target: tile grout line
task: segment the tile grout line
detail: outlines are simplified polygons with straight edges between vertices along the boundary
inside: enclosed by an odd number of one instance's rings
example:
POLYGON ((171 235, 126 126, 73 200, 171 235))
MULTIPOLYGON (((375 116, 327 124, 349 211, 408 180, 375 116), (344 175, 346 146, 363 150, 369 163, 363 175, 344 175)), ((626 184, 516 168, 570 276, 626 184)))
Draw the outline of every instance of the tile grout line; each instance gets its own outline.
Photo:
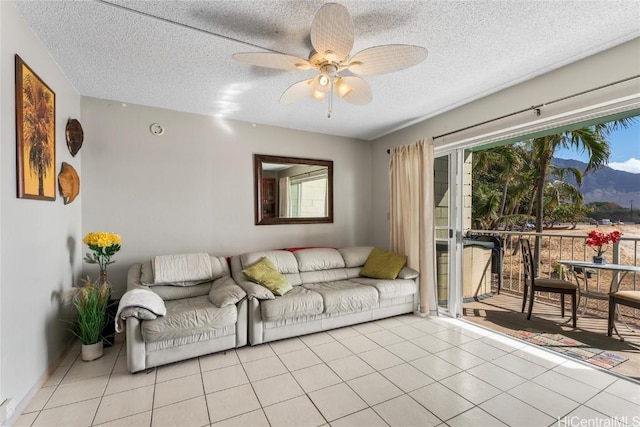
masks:
MULTIPOLYGON (((109 374, 109 378, 106 384, 97 406, 93 417, 92 418, 90 425, 91 426, 95 425, 95 421, 99 410, 100 410, 101 405, 104 398, 113 374, 113 369, 114 371, 118 359, 122 351, 124 345, 120 344, 120 348, 117 355, 115 356, 114 365, 111 369, 109 374)), ((113 419, 115 420, 120 419, 125 417, 113 419)), ((110 420, 106 422, 110 422, 114 420, 110 420)))
MULTIPOLYGON (((325 424, 329 424, 329 422, 323 413, 322 413, 313 400, 298 381, 297 379, 289 369, 286 364, 282 361, 279 354, 272 349, 271 343, 268 343, 269 347, 274 353, 278 359, 283 365, 287 371, 287 372, 293 379, 303 392, 307 399, 308 399, 325 422, 325 424)), ((306 347, 314 354, 324 363, 324 361, 302 340, 301 340, 306 347)), ((282 401, 285 402, 294 399, 301 396, 296 396, 294 398, 282 401)), ((270 406, 278 404, 282 402, 278 402, 270 406)), ((262 406, 264 412, 264 406, 260 405, 262 406)), ((301 369, 306 369, 305 367, 301 369)), ((266 417, 266 411, 265 414, 266 417)))
MULTIPOLYGON (((202 365, 200 356, 197 357, 197 358, 200 375, 200 377, 202 388, 205 407, 207 413, 207 417, 209 426, 213 424, 208 403, 207 395, 203 376, 202 365)), ((226 354, 226 350, 225 352, 222 354, 226 354)), ((153 414, 152 412, 152 416, 153 418, 153 414)))
MULTIPOLYGON (((251 388, 254 395, 267 422, 271 427, 272 425, 271 421, 264 410, 264 408, 262 405, 251 380, 244 366, 244 362, 243 362, 238 355, 238 359, 245 375, 251 388)), ((225 419, 230 419, 235 417, 240 415, 236 415, 234 416, 225 419)), ((253 411, 249 411, 242 414, 243 415, 253 411)), ((273 352, 270 345, 269 344, 269 349, 273 352)), ((249 362, 252 362, 256 360, 260 360, 261 359, 256 359, 249 362)), ((220 420, 216 422, 224 421, 225 420, 220 420)))

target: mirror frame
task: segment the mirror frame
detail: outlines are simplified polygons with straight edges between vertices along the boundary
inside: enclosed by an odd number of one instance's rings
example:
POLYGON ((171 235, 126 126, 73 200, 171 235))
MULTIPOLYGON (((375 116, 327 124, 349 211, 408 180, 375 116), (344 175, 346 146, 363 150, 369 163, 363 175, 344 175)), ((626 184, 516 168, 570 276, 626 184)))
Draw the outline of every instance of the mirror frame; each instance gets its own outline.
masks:
POLYGON ((307 224, 330 223, 334 223, 333 207, 334 203, 333 196, 333 161, 303 158, 289 157, 257 154, 254 154, 254 180, 255 202, 255 225, 297 224, 307 224), (328 201, 328 215, 324 217, 288 218, 272 217, 264 217, 262 211, 262 177, 263 179, 262 167, 263 163, 299 164, 304 165, 323 166, 328 168, 328 187, 327 191, 328 201))

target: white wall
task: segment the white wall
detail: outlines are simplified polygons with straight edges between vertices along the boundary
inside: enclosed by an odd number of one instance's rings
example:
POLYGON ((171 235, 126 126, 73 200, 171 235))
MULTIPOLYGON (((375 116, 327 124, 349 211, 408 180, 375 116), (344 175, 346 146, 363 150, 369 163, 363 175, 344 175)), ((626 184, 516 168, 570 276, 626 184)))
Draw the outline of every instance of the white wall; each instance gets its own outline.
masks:
MULTIPOLYGON (((1 254, 2 244, 2 211, 1 207, 2 193, 0 190, 0 309, 2 306, 2 258, 1 254)), ((2 371, 1 367, 2 353, 2 317, 0 314, 0 404, 5 400, 2 388, 2 371)), ((3 32, 1 31, 2 27, 3 7, 0 7, 0 55, 2 55, 2 44, 3 32)), ((0 139, 3 135, 2 133, 3 113, 3 103, 0 101, 0 139)), ((0 57, 0 82, 5 81, 2 64, 2 57, 0 57)), ((0 176, 2 176, 2 162, 0 156, 0 176)), ((0 145, 0 153, 3 151, 0 145)), ((3 421, 0 417, 0 422, 3 421)))
POLYGON ((56 177, 62 161, 68 162, 81 172, 79 155, 74 159, 66 148, 65 127, 68 118, 78 118, 80 114, 80 99, 79 95, 26 24, 11 2, 0 1, 0 94, 0 177, 0 294, 0 341, 2 345, 0 371, 2 398, 12 398, 19 402, 40 379, 71 338, 63 319, 68 315, 62 313, 55 294, 70 286, 81 270, 81 198, 66 206, 58 195, 56 201, 40 201, 16 198, 16 157, 14 63, 14 55, 18 54, 56 94, 56 177))
MULTIPOLYGON (((115 257, 116 263, 108 267, 108 275, 117 293, 124 289, 127 269, 133 263, 149 259, 153 255, 201 251, 221 256, 229 256, 247 251, 285 247, 315 245, 344 246, 369 244, 371 200, 371 159, 369 142, 267 126, 254 126, 246 123, 160 109, 82 97, 82 120, 86 142, 81 150, 84 174, 81 179, 83 233, 101 230, 117 232, 123 237, 122 249, 115 257), (254 192, 253 153, 334 160, 334 224, 254 226, 254 192), (149 133, 150 123, 161 123, 166 131, 161 137, 149 133)), ((98 267, 85 265, 87 274, 97 275, 98 267)))
MULTIPOLYGON (((372 200, 373 212, 372 244, 387 248, 389 240, 389 228, 387 216, 389 211, 388 170, 389 156, 386 151, 391 148, 412 143, 423 138, 430 138, 530 107, 605 85, 637 75, 640 70, 640 39, 636 39, 616 47, 502 91, 416 124, 373 141, 372 161, 373 165, 372 184, 377 196, 372 200)), ((554 114, 558 114, 575 109, 581 101, 576 100, 553 106, 554 114)), ((640 92, 640 84, 637 80, 631 85, 636 93, 640 92)), ((443 140, 437 139, 436 149, 443 146, 443 140)), ((543 107, 543 115, 548 110, 543 107)))

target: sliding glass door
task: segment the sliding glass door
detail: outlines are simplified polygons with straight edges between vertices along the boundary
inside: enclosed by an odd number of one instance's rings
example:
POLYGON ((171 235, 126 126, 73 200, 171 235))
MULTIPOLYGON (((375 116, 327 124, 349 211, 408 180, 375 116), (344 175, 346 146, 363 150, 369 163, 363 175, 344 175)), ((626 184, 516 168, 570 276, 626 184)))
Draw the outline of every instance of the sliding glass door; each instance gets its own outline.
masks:
POLYGON ((461 271, 461 259, 459 255, 460 249, 455 235, 460 235, 460 227, 457 223, 457 183, 458 175, 456 171, 461 170, 458 164, 458 159, 462 154, 455 151, 450 151, 445 153, 436 153, 434 164, 434 193, 435 197, 434 210, 436 243, 437 293, 438 308, 440 312, 456 317, 461 314, 461 306, 459 286, 459 271, 461 271))

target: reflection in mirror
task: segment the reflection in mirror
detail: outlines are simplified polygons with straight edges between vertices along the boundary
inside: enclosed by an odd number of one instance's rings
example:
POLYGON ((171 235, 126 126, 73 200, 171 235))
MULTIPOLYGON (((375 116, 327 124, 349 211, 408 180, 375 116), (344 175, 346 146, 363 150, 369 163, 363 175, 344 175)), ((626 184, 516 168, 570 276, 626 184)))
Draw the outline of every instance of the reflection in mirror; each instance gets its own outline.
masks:
POLYGON ((256 224, 324 223, 333 222, 333 161, 262 155, 255 154, 254 159, 256 198, 256 224))

